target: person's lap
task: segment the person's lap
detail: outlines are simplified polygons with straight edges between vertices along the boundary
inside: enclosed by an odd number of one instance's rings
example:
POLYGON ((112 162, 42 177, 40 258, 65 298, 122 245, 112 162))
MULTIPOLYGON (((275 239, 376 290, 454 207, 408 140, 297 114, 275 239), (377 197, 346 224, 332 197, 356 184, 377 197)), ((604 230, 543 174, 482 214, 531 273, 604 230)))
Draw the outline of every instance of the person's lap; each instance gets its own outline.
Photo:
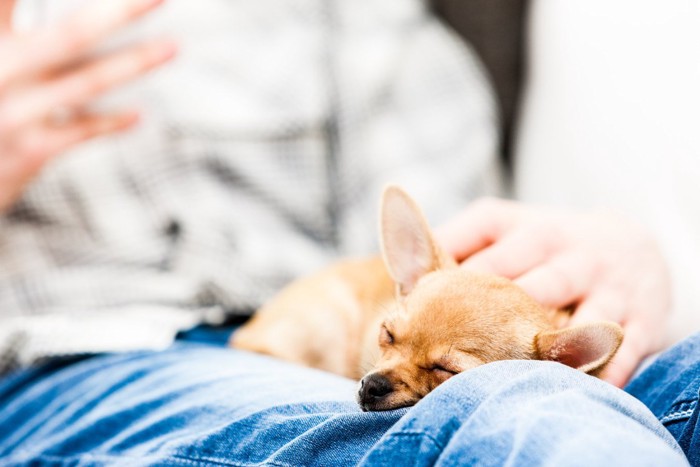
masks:
POLYGON ((488 465, 545 463, 591 465, 597 462, 660 465, 683 464, 674 441, 649 410, 633 398, 600 381, 554 363, 511 361, 487 365, 452 378, 413 408, 387 412, 362 413, 354 402, 356 382, 256 355, 200 344, 180 343, 167 351, 98 356, 69 364, 54 364, 22 372, 0 382, 0 456, 6 464, 63 464, 142 463, 168 465, 202 463, 230 465, 349 465, 360 462, 371 464, 475 464, 488 465))
POLYGON ((700 334, 697 334, 660 355, 657 359, 625 388, 627 392, 643 401, 678 441, 692 465, 700 465, 700 409, 698 402, 700 395, 700 334))

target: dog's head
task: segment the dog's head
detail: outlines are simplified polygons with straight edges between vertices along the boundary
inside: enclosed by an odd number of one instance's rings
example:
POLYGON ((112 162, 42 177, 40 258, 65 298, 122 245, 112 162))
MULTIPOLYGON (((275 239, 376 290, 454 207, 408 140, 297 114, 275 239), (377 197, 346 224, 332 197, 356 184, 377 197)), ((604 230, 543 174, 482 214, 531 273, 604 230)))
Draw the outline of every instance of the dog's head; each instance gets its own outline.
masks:
POLYGON ((458 268, 453 260, 445 255, 434 241, 426 221, 417 205, 400 188, 388 187, 382 199, 381 229, 382 251, 385 264, 396 285, 396 301, 394 309, 387 314, 379 331, 380 356, 373 369, 362 379, 357 398, 363 410, 386 410, 413 405, 440 384, 458 373, 492 361, 510 359, 533 359, 557 361, 588 373, 597 373, 607 364, 621 343, 622 331, 618 324, 602 322, 557 330, 552 323, 552 315, 509 280, 494 276, 469 272, 458 268))

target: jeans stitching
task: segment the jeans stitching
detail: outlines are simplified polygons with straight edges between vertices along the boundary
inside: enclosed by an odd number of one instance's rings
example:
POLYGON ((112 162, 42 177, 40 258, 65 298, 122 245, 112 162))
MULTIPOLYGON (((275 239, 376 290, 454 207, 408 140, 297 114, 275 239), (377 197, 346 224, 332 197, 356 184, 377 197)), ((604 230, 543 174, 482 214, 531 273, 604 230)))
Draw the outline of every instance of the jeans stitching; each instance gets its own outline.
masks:
POLYGON ((391 434, 392 437, 406 436, 411 437, 423 437, 432 442, 437 448, 441 450, 446 446, 442 443, 430 434, 430 433, 422 431, 415 431, 407 430, 391 434))
POLYGON ((693 408, 688 410, 673 412, 667 415, 660 419, 661 423, 664 423, 672 421, 676 421, 683 418, 691 416, 694 410, 693 408))
MULTIPOLYGON (((145 457, 138 456, 99 454, 83 453, 83 454, 63 456, 57 455, 45 454, 33 455, 29 458, 22 459, 21 455, 6 460, 11 464, 14 462, 21 464, 29 463, 31 461, 41 461, 64 464, 73 464, 77 461, 83 461, 87 460, 94 461, 112 461, 129 459, 132 460, 143 460, 145 457)), ((190 459, 167 456, 160 460, 171 461, 174 463, 186 465, 201 465, 201 462, 190 459)))
POLYGON ((179 455, 171 455, 170 457, 186 462, 197 463, 207 462, 208 463, 213 463, 235 467, 249 467, 264 466, 287 467, 293 467, 293 465, 274 461, 265 461, 253 463, 239 462, 216 458, 206 457, 190 457, 179 455))
POLYGON ((686 400, 678 401, 669 408, 668 412, 659 418, 660 422, 664 424, 670 422, 674 422, 691 416, 694 410, 696 410, 698 403, 698 399, 686 400))
MULTIPOLYGON (((158 462, 169 462, 186 465, 216 464, 237 467, 271 466, 280 467, 292 467, 291 465, 273 461, 265 461, 257 463, 242 463, 220 459, 203 457, 199 458, 171 454, 158 459, 158 462)), ((31 460, 53 462, 57 462, 63 464, 69 463, 71 464, 77 460, 108 461, 115 461, 121 459, 143 460, 145 457, 139 456, 100 454, 83 453, 78 455, 61 456, 48 454, 41 454, 37 456, 32 456, 31 460)), ((28 459, 14 461, 10 458, 5 460, 11 462, 26 463, 28 459)))

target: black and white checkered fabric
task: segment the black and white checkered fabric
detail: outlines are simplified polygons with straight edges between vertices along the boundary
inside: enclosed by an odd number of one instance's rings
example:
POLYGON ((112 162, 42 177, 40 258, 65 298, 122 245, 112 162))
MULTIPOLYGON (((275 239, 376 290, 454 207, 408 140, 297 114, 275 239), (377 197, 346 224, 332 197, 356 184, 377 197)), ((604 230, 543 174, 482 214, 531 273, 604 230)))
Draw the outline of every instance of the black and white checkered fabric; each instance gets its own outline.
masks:
MULTIPOLYGON (((29 189, 17 206, 0 221, 0 371, 32 363, 43 357, 80 353, 166 347, 179 330, 204 322, 218 322, 228 314, 250 313, 289 279, 311 271, 340 256, 375 252, 377 206, 382 187, 389 182, 400 183, 418 199, 433 222, 441 221, 477 195, 497 190, 496 119, 492 93, 472 52, 428 12, 420 0, 172 0, 160 11, 118 40, 121 44, 134 38, 164 34, 179 38, 183 48, 176 62, 142 82, 108 98, 103 105, 140 103, 145 110, 142 126, 127 134, 91 143, 55 161, 29 189)), ((28 14, 63 2, 23 1, 24 15, 28 14)), ((55 13, 40 11, 43 19, 55 13)))

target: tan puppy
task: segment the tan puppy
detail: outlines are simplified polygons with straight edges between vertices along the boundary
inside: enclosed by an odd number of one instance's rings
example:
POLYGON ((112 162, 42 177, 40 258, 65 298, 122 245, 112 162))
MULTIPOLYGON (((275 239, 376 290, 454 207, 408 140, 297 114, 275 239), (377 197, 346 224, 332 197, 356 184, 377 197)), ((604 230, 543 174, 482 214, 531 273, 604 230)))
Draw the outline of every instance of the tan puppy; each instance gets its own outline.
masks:
POLYGON ((462 270, 438 247, 418 206, 398 187, 389 187, 382 198, 381 233, 383 258, 340 262, 312 276, 293 282, 259 310, 254 317, 232 336, 231 346, 267 354, 359 380, 368 368, 372 369, 362 379, 357 399, 363 410, 385 410, 412 405, 453 375, 492 361, 510 359, 533 359, 557 361, 593 375, 600 372, 619 348, 623 332, 618 324, 603 322, 562 329, 557 328, 568 319, 566 312, 544 309, 508 279, 462 270))

